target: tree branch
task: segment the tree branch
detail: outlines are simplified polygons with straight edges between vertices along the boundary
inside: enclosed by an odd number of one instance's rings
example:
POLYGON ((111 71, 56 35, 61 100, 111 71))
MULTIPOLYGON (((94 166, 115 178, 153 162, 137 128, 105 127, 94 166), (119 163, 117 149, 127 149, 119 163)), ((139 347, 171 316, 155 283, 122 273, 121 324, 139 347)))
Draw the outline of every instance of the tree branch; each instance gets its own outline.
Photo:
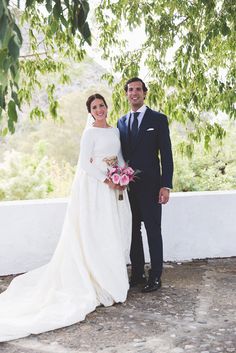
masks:
POLYGON ((23 55, 18 58, 22 59, 21 58, 33 57, 37 55, 45 55, 48 53, 46 51, 44 52, 32 54, 23 55))

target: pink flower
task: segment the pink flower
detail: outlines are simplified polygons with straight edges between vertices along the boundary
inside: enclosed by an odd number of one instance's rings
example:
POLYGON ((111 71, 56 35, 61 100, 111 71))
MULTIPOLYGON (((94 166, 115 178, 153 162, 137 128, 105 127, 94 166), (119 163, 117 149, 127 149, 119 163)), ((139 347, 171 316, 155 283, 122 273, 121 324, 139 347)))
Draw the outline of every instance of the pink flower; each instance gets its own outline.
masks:
POLYGON ((132 176, 134 174, 134 170, 130 167, 126 167, 128 168, 125 168, 124 173, 127 175, 132 176))
POLYGON ((120 182, 120 176, 116 173, 112 175, 111 178, 113 183, 115 184, 119 184, 120 182))
POLYGON ((129 184, 129 177, 125 174, 121 176, 120 179, 120 184, 121 186, 125 186, 129 184))
POLYGON ((113 167, 110 169, 110 173, 112 176, 112 174, 117 172, 118 168, 117 167, 113 167))

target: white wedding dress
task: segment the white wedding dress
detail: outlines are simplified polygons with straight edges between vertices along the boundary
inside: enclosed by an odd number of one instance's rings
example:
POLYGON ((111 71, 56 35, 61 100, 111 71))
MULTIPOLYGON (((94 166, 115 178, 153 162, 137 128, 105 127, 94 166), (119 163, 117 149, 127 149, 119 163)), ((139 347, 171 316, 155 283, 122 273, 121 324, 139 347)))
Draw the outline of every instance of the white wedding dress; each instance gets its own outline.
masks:
POLYGON ((121 154, 119 132, 117 128, 104 128, 90 127, 84 131, 81 141, 80 157, 68 205, 61 236, 51 261, 46 265, 14 278, 7 290, 0 295, 0 342, 19 338, 52 330, 70 325, 82 320, 99 305, 109 306, 116 302, 125 302, 129 286, 126 265, 128 258, 131 236, 131 213, 126 190, 123 193, 124 201, 118 200, 117 191, 112 190, 103 182, 106 178, 107 164, 103 159, 117 156, 120 164, 124 163, 121 154))

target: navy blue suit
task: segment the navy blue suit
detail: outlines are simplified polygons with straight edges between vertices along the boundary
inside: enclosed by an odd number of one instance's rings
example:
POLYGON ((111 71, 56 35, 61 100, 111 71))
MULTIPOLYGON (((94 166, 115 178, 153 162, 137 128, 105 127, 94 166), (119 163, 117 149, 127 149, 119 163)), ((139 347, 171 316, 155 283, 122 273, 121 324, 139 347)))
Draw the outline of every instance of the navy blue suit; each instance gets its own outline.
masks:
POLYGON ((125 159, 133 169, 137 169, 141 171, 136 180, 130 183, 129 197, 132 211, 132 235, 131 254, 132 273, 136 276, 141 276, 144 271, 144 262, 145 264, 141 231, 141 221, 143 221, 146 228, 151 262, 152 275, 161 278, 163 262, 163 250, 161 228, 161 204, 158 203, 159 188, 164 187, 172 188, 173 162, 167 117, 159 112, 154 111, 147 107, 140 126, 136 142, 134 145, 131 144, 130 133, 129 113, 119 119, 118 126, 120 133, 122 152, 125 159))

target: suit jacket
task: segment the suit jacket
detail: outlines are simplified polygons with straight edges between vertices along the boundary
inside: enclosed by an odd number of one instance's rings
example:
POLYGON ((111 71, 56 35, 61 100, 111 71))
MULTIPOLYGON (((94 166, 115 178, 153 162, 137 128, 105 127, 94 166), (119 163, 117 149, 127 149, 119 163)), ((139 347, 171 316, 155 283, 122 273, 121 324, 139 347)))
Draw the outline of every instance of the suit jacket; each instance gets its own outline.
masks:
POLYGON ((141 171, 136 180, 132 185, 132 188, 146 190, 157 190, 163 187, 167 187, 172 188, 173 164, 172 151, 167 118, 164 114, 154 111, 147 107, 146 111, 141 122, 136 143, 132 148, 131 146, 129 120, 130 113, 120 118, 117 125, 120 132, 121 146, 124 159, 133 169, 137 169, 141 171))

